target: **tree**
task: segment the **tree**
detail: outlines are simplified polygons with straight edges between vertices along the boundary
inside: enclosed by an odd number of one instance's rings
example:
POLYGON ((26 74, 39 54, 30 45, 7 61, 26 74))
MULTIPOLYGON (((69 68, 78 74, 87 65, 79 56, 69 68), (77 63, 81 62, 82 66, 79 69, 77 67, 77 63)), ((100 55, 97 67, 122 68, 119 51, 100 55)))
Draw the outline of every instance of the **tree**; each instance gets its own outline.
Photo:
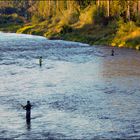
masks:
POLYGON ((107 0, 107 17, 111 16, 110 15, 110 0, 107 0))
POLYGON ((128 0, 127 3, 127 8, 126 17, 130 22, 130 0, 128 0))

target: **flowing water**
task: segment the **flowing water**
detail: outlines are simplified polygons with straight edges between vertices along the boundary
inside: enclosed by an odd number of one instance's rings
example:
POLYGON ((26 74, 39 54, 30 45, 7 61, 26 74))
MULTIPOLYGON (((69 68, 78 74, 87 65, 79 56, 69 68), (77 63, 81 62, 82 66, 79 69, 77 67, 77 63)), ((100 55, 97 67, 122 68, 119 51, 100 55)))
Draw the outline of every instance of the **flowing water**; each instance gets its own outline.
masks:
POLYGON ((27 139, 105 139, 122 138, 129 139, 140 139, 140 52, 138 51, 126 49, 119 49, 115 48, 115 56, 111 56, 111 48, 99 46, 90 46, 86 44, 62 41, 58 41, 48 40, 42 37, 27 35, 21 35, 6 33, 0 33, 0 138, 27 139), (31 123, 26 125, 25 112, 21 106, 21 104, 25 105, 27 100, 29 99, 33 106, 32 108, 31 123), (39 57, 43 56, 43 64, 41 68, 39 65, 39 57))

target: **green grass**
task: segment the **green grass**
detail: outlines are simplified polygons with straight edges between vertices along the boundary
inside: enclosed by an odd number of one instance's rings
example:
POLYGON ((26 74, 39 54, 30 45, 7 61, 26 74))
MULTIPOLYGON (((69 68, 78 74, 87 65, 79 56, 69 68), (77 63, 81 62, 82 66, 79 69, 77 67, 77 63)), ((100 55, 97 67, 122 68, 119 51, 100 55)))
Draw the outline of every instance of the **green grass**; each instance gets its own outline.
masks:
POLYGON ((30 30, 35 26, 33 25, 30 25, 23 27, 18 30, 17 33, 32 34, 30 32, 30 30))
POLYGON ((0 31, 7 32, 14 32, 14 33, 24 25, 22 24, 18 24, 12 23, 10 24, 0 24, 0 31))

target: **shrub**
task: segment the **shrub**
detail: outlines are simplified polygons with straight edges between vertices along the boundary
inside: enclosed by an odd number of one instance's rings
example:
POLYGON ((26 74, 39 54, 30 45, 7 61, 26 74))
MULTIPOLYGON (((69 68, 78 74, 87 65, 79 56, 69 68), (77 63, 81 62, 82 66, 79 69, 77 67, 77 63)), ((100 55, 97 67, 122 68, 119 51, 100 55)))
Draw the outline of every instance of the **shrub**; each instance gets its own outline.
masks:
POLYGON ((53 24, 55 25, 59 23, 61 19, 58 17, 54 17, 53 20, 53 24))
POLYGON ((130 21, 131 22, 123 23, 125 22, 121 22, 117 25, 119 25, 118 31, 115 37, 112 42, 113 47, 115 44, 115 46, 124 47, 135 48, 137 49, 140 43, 140 28, 137 27, 134 22, 130 21))
POLYGON ((36 26, 34 25, 30 26, 26 26, 22 28, 21 28, 16 32, 19 33, 29 33, 30 30, 36 26))
POLYGON ((102 6, 100 7, 94 11, 94 15, 93 16, 95 25, 96 24, 106 24, 107 20, 105 18, 105 8, 106 7, 102 6))
POLYGON ((63 25, 67 24, 68 25, 76 23, 79 19, 79 13, 75 11, 71 11, 68 10, 64 11, 62 18, 61 16, 61 20, 60 24, 63 25))
POLYGON ((82 11, 79 18, 81 23, 84 24, 93 24, 94 16, 94 14, 96 7, 92 5, 93 6, 89 6, 83 10, 83 13, 82 11))
POLYGON ((31 19, 32 22, 34 23, 38 23, 44 20, 42 16, 37 15, 33 15, 31 19))
POLYGON ((15 14, 11 14, 13 15, 0 15, 0 20, 1 18, 0 23, 0 24, 4 24, 17 23, 23 23, 24 22, 22 18, 21 18, 17 15, 15 14))
POLYGON ((4 7, 0 9, 0 13, 2 14, 6 14, 7 15, 12 14, 17 12, 17 8, 11 7, 4 7))
POLYGON ((136 21, 136 25, 140 27, 140 16, 138 16, 136 21))
POLYGON ((62 27, 62 31, 61 29, 60 33, 63 34, 67 33, 72 32, 72 27, 68 26, 69 25, 65 25, 63 26, 62 27))

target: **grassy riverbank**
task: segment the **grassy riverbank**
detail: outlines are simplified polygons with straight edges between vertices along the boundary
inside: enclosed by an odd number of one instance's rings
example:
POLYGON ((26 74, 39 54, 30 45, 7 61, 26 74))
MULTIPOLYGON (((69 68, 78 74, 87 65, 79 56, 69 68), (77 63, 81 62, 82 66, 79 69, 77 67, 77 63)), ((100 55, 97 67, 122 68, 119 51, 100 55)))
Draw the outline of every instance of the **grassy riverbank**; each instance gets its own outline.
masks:
POLYGON ((86 43, 93 45, 103 45, 114 46, 131 48, 138 49, 140 48, 140 27, 139 27, 133 22, 129 22, 125 23, 121 21, 116 22, 112 22, 109 24, 105 26, 101 25, 85 24, 86 25, 76 24, 71 26, 67 25, 57 24, 52 23, 48 23, 48 21, 43 22, 38 24, 33 24, 27 25, 17 31, 17 33, 21 33, 34 34, 44 36, 51 39, 61 39, 65 40, 76 41, 86 43))
POLYGON ((8 24, 0 26, 0 30, 2 31, 9 32, 13 32, 29 34, 39 35, 52 39, 61 39, 65 40, 76 41, 93 45, 104 45, 122 47, 132 48, 140 50, 140 27, 139 27, 133 22, 129 22, 125 23, 120 21, 118 22, 112 22, 109 24, 105 26, 101 25, 97 25, 89 24, 82 25, 78 23, 74 25, 57 24, 52 21, 53 22, 48 21, 44 21, 44 22, 33 24, 34 23, 29 23, 24 25, 20 24, 8 24))
POLYGON ((0 25, 0 31, 7 32, 9 32, 16 33, 18 29, 20 29, 23 25, 22 24, 18 24, 12 23, 13 24, 8 24, 0 25))
POLYGON ((8 15, 2 14, 4 15, 0 14, 0 31, 9 32, 15 32, 23 26, 25 22, 24 23, 24 18, 20 16, 15 13, 15 14, 8 15))

